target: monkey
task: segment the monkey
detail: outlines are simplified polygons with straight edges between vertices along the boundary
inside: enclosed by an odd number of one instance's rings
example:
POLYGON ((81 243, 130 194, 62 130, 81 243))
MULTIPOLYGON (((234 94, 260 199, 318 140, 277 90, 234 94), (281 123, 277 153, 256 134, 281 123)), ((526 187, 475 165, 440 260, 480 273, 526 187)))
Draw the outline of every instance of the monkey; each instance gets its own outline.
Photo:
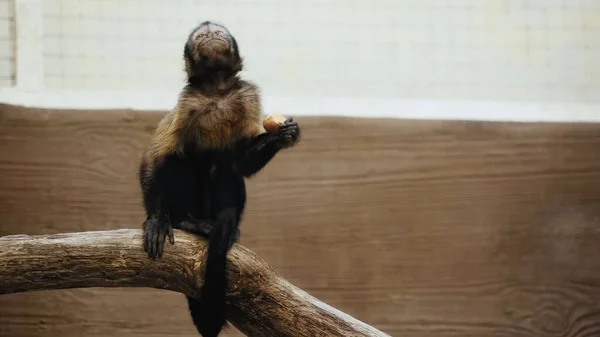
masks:
POLYGON ((246 193, 245 180, 252 177, 264 168, 279 151, 295 146, 300 138, 300 127, 293 118, 288 118, 276 131, 269 133, 262 126, 263 114, 260 88, 255 84, 240 77, 243 64, 236 39, 224 25, 206 20, 191 31, 184 45, 183 55, 187 80, 173 109, 160 120, 149 144, 142 154, 138 173, 146 219, 143 224, 143 247, 149 258, 156 259, 162 257, 167 239, 171 245, 175 243, 173 229, 180 229, 208 239, 208 248, 200 300, 187 296, 189 311, 197 331, 204 337, 216 337, 226 325, 225 308, 225 296, 227 288, 226 269, 226 255, 240 235, 239 227, 246 205, 246 193))

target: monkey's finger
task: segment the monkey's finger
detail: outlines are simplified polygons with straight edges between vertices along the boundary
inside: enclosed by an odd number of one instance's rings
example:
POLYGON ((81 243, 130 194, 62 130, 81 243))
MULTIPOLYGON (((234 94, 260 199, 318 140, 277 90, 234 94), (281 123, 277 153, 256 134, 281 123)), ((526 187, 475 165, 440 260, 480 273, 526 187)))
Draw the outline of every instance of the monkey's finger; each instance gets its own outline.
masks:
POLYGON ((153 258, 155 257, 156 247, 156 238, 157 234, 156 231, 152 231, 150 236, 149 247, 150 251, 149 253, 151 258, 153 258))
POLYGON ((147 253, 148 257, 152 258, 152 248, 150 240, 151 239, 147 239, 147 253))
POLYGON ((143 244, 144 252, 148 253, 148 237, 146 229, 144 232, 143 239, 143 244))
POLYGON ((295 135, 299 135, 300 133, 300 129, 298 125, 295 125, 292 130, 293 130, 295 135))
POLYGON ((289 134, 293 135, 297 135, 299 132, 300 131, 298 126, 296 125, 291 125, 287 130, 289 134))
POLYGON ((147 228, 145 232, 144 239, 145 250, 148 254, 149 256, 151 253, 151 231, 147 228))
POLYGON ((173 244, 174 244, 174 235, 172 226, 171 225, 168 229, 168 234, 170 243, 173 244))
POLYGON ((159 252, 161 237, 163 236, 163 232, 159 229, 157 229, 155 233, 154 240, 154 258, 160 257, 159 256, 159 252))
POLYGON ((294 126, 297 126, 298 124, 298 123, 292 120, 290 121, 286 121, 283 125, 282 123, 281 127, 286 127, 286 128, 294 126))
POLYGON ((158 238, 157 255, 158 257, 162 257, 164 249, 164 244, 166 240, 166 233, 165 233, 161 231, 158 238))
POLYGON ((280 126, 280 132, 290 132, 288 131, 295 129, 293 128, 297 128, 297 124, 298 123, 294 122, 289 124, 284 124, 280 126))

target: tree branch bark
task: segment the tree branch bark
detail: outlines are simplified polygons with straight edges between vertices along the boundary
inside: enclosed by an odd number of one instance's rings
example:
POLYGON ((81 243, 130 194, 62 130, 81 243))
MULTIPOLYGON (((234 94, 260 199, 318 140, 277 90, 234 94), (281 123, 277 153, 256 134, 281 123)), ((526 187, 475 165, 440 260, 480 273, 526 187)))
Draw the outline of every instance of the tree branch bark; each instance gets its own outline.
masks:
MULTIPOLYGON (((207 247, 204 240, 182 231, 176 230, 174 245, 167 244, 162 258, 152 261, 143 251, 141 230, 126 229, 120 230, 32 236, 20 235, 0 237, 0 294, 57 289, 93 287, 145 287, 170 290, 198 298, 207 247)), ((390 336, 318 300, 290 283, 278 274, 263 260, 246 248, 235 244, 229 254, 228 274, 230 287, 227 297, 228 306, 227 313, 229 322, 248 336, 390 336)))

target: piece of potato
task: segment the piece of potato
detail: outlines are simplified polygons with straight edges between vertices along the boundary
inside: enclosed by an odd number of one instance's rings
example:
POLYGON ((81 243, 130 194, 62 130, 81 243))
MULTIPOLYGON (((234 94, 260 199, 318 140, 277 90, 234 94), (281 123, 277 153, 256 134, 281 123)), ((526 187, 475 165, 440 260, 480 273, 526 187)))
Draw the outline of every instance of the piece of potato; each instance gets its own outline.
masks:
POLYGON ((274 132, 285 122, 287 118, 281 114, 273 113, 269 115, 263 120, 263 126, 266 131, 270 133, 274 132))

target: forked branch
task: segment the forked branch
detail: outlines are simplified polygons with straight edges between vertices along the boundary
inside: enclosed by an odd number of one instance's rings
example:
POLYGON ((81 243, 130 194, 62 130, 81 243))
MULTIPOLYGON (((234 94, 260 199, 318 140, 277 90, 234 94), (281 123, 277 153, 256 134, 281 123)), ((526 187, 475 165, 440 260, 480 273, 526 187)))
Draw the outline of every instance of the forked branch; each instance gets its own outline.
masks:
MULTIPOLYGON (((175 231, 176 245, 167 245, 163 257, 157 260, 150 260, 142 249, 142 230, 126 229, 119 230, 32 236, 20 235, 0 237, 0 294, 57 289, 92 287, 147 287, 174 291, 198 298, 205 258, 206 246, 205 241, 182 231, 175 231)), ((244 247, 235 245, 229 254, 228 272, 230 287, 227 298, 229 322, 248 336, 390 336, 329 306, 291 284, 269 267, 266 262, 244 247)))

